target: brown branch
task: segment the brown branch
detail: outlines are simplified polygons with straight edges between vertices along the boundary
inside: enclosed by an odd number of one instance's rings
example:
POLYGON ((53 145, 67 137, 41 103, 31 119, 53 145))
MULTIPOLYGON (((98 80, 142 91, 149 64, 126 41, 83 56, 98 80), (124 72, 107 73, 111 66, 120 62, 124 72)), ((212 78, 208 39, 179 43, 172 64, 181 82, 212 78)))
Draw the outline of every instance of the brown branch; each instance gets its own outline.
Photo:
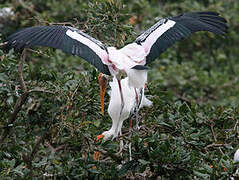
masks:
POLYGON ((233 130, 236 131, 238 124, 239 123, 238 120, 237 120, 234 126, 233 130))
POLYGON ((20 62, 18 67, 19 77, 21 88, 25 94, 27 91, 27 90, 23 77, 23 66, 25 61, 26 55, 26 49, 24 49, 21 55, 20 62))
MULTIPOLYGON (((36 16, 31 19, 35 19, 38 23, 42 24, 51 25, 62 25, 67 26, 67 25, 72 27, 76 27, 75 26, 73 23, 69 22, 52 22, 46 21, 41 19, 36 16)), ((76 22, 78 22, 77 20, 76 22)))
POLYGON ((25 3, 23 0, 17 0, 17 2, 18 2, 20 6, 23 6, 21 7, 27 10, 33 14, 37 16, 38 15, 40 14, 38 12, 34 10, 34 8, 27 5, 25 3))
POLYGON ((23 77, 23 65, 25 61, 26 55, 26 50, 24 49, 21 56, 18 68, 19 75, 19 79, 22 91, 23 91, 22 95, 19 97, 14 107, 13 113, 12 113, 8 119, 8 124, 4 130, 1 137, 0 141, 0 145, 2 144, 8 135, 12 126, 12 125, 15 121, 19 112, 22 109, 22 105, 26 102, 29 92, 28 94, 27 90, 23 77))
POLYGON ((47 145, 51 152, 55 152, 60 150, 66 147, 67 146, 63 144, 58 146, 59 147, 54 148, 49 142, 44 143, 47 145))
POLYGON ((54 92, 43 89, 34 89, 30 90, 26 92, 25 92, 21 95, 17 101, 16 105, 15 103, 14 111, 11 115, 8 120, 8 125, 7 125, 1 128, 5 128, 5 132, 4 130, 2 137, 1 135, 0 146, 8 135, 9 135, 10 129, 12 126, 12 125, 15 121, 18 113, 21 109, 22 105, 24 104, 26 100, 29 95, 30 94, 35 92, 46 93, 55 94, 54 92))
MULTIPOLYGON (((171 90, 175 96, 179 99, 188 103, 191 104, 191 103, 190 99, 187 98, 179 94, 178 94, 176 90, 173 89, 171 90)), ((198 103, 197 102, 197 104, 198 104, 198 103)))
POLYGON ((49 23, 49 25, 65 25, 63 26, 69 25, 73 27, 75 27, 75 25, 70 22, 63 22, 59 23, 49 23))
POLYGON ((76 94, 80 86, 80 82, 79 82, 71 97, 71 101, 73 101, 76 94))
POLYGON ((29 95, 31 93, 37 92, 44 93, 55 94, 55 92, 47 90, 40 88, 36 88, 28 91, 29 95))
POLYGON ((106 151, 102 149, 95 148, 94 152, 95 151, 98 151, 99 152, 103 155, 109 157, 113 160, 117 162, 117 163, 121 163, 122 161, 122 157, 120 156, 116 153, 115 154, 113 153, 109 153, 106 151))
POLYGON ((208 145, 204 148, 208 149, 206 148, 217 147, 222 147, 226 145, 224 144, 217 144, 213 143, 208 145))
POLYGON ((50 56, 47 56, 49 55, 42 53, 44 52, 34 50, 32 49, 26 49, 29 51, 35 53, 39 54, 37 55, 46 56, 48 58, 50 58, 50 56))
POLYGON ((39 146, 45 139, 48 135, 49 134, 48 131, 48 129, 39 140, 38 138, 38 140, 34 146, 32 151, 29 157, 30 157, 31 162, 34 157, 37 151, 39 146))
POLYGON ((100 165, 101 163, 109 166, 110 165, 112 165, 116 162, 110 161, 107 159, 105 160, 97 160, 99 163, 100 165))
POLYGON ((230 87, 233 87, 233 85, 238 83, 238 79, 236 76, 233 81, 228 81, 230 82, 225 83, 220 87, 216 88, 219 89, 230 87))
MULTIPOLYGON (((215 144, 217 141, 217 140, 213 127, 215 125, 211 124, 210 126, 211 132, 213 136, 215 144)), ((220 146, 218 148, 221 154, 224 155, 224 154, 220 146)))
POLYGON ((25 161, 26 164, 28 169, 30 169, 30 171, 28 175, 32 177, 32 161, 36 155, 37 152, 41 143, 43 143, 46 138, 47 138, 49 134, 49 130, 46 130, 42 136, 40 137, 42 138, 39 138, 33 147, 33 148, 30 154, 29 155, 23 154, 23 156, 22 156, 24 161, 25 161))

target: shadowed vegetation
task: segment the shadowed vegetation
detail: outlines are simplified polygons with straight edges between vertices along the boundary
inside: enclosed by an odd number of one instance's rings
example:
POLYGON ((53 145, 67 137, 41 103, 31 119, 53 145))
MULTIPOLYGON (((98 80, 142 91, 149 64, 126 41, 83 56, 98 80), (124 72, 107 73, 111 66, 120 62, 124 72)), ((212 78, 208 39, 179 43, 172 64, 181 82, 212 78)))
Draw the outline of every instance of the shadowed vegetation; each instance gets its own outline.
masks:
MULTIPOLYGON (((110 179, 114 178, 127 179, 141 179, 145 178, 160 179, 227 179, 236 173, 239 165, 232 161, 234 153, 239 147, 239 129, 238 125, 239 117, 239 78, 239 53, 238 49, 239 39, 239 2, 232 0, 172 0, 168 1, 148 0, 94 0, 90 1, 76 0, 67 1, 63 0, 56 1, 50 0, 16 0, 6 1, 2 0, 0 8, 11 7, 14 14, 7 16, 0 16, 0 147, 0 179, 51 179, 72 179, 89 178, 110 179), (108 46, 115 46, 119 48, 135 40, 138 35, 155 23, 162 17, 176 16, 181 13, 192 11, 217 11, 227 19, 229 27, 227 37, 216 36, 212 33, 202 32, 194 34, 189 38, 179 42, 165 52, 150 67, 146 95, 153 102, 153 106, 140 110, 140 121, 141 129, 132 131, 129 127, 129 119, 124 122, 122 139, 124 143, 123 151, 118 153, 120 140, 102 142, 95 139, 97 135, 110 128, 111 120, 107 113, 104 117, 100 113, 100 95, 97 77, 99 72, 92 66, 78 57, 66 55, 61 51, 48 48, 26 49, 25 54, 3 51, 3 42, 7 36, 19 29, 30 26, 56 24, 73 26, 101 41, 108 46)), ((109 101, 110 96, 106 95, 106 109, 109 101)))

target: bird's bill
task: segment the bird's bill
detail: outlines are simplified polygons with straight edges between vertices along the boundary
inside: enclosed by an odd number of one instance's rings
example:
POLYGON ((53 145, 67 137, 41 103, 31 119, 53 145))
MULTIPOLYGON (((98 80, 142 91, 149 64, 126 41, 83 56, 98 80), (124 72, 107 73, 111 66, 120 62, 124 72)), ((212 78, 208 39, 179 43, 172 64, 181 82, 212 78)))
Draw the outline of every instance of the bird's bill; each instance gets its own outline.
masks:
POLYGON ((101 72, 98 77, 98 79, 100 87, 100 91, 101 105, 101 114, 104 115, 104 98, 106 90, 108 80, 107 79, 101 72))
POLYGON ((104 99, 106 88, 105 88, 100 85, 100 91, 101 105, 101 114, 104 115, 104 99))

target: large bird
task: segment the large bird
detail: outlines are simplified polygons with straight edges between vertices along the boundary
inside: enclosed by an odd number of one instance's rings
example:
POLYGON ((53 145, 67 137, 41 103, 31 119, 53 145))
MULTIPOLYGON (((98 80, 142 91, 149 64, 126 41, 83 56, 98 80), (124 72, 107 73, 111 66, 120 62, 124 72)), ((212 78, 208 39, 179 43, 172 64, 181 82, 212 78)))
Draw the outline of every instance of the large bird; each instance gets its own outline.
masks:
POLYGON ((120 95, 121 106, 119 112, 121 116, 125 104, 120 80, 123 74, 127 73, 128 79, 128 84, 136 89, 143 89, 147 79, 147 75, 146 66, 160 56, 164 51, 178 40, 186 38, 192 33, 200 31, 208 31, 220 35, 224 35, 227 30, 226 20, 217 13, 215 12, 192 12, 190 13, 185 13, 175 17, 164 18, 160 20, 150 28, 144 32, 133 42, 120 49, 116 49, 115 47, 107 47, 99 41, 75 28, 67 26, 39 26, 26 28, 16 32, 7 38, 7 47, 18 50, 25 47, 44 46, 63 50, 66 53, 79 56, 93 65, 101 72, 106 75, 112 75, 117 79, 120 95))

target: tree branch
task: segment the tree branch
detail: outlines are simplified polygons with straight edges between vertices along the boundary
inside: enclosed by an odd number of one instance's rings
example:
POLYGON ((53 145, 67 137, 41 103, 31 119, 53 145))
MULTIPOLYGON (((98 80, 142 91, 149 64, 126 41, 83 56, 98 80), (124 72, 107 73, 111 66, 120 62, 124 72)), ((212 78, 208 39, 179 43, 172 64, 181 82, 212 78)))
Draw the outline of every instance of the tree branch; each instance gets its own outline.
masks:
POLYGON ((21 7, 27 10, 33 14, 37 16, 38 15, 40 14, 38 12, 34 10, 34 8, 27 5, 25 3, 23 0, 19 0, 17 1, 21 7))
POLYGON ((12 126, 12 125, 15 121, 19 112, 22 108, 22 105, 26 102, 29 92, 28 94, 27 90, 23 77, 23 65, 25 61, 26 55, 26 49, 24 49, 21 56, 18 68, 19 75, 19 79, 22 91, 23 91, 22 95, 19 97, 14 107, 14 109, 12 113, 8 119, 8 124, 4 130, 0 140, 0 145, 2 144, 8 135, 12 126))
POLYGON ((44 56, 48 58, 50 58, 50 56, 49 56, 46 54, 45 54, 39 50, 37 51, 32 49, 28 49, 28 51, 35 53, 37 53, 39 55, 44 56))
POLYGON ((26 55, 26 49, 24 49, 21 55, 20 62, 18 67, 19 77, 21 88, 25 94, 27 91, 27 90, 23 77, 23 66, 25 61, 26 55))
POLYGON ((50 143, 51 142, 49 142, 44 143, 48 146, 51 152, 55 152, 60 150, 66 147, 66 145, 64 144, 57 146, 59 147, 54 148, 50 143))
MULTIPOLYGON (((215 133, 214 132, 214 128, 213 130, 214 125, 212 123, 210 126, 211 132, 213 136, 214 140, 215 144, 214 142, 214 148, 216 145, 217 139, 215 133)), ((217 146, 217 147, 222 155, 224 155, 223 150, 222 152, 221 146, 217 146)))
POLYGON ((31 93, 38 92, 43 93, 56 94, 55 92, 41 88, 36 88, 32 89, 26 92, 30 94, 31 93))
POLYGON ((46 130, 43 135, 39 138, 33 147, 33 148, 30 154, 29 155, 23 154, 23 160, 24 160, 26 164, 28 169, 30 169, 30 171, 28 175, 32 177, 32 161, 34 158, 38 150, 41 143, 43 143, 46 138, 49 134, 49 130, 46 130))
POLYGON ((233 130, 236 131, 237 129, 238 124, 238 120, 237 120, 234 126, 233 130))
POLYGON ((217 144, 213 143, 208 145, 204 148, 208 149, 206 148, 217 147, 222 147, 226 145, 224 144, 217 144))

